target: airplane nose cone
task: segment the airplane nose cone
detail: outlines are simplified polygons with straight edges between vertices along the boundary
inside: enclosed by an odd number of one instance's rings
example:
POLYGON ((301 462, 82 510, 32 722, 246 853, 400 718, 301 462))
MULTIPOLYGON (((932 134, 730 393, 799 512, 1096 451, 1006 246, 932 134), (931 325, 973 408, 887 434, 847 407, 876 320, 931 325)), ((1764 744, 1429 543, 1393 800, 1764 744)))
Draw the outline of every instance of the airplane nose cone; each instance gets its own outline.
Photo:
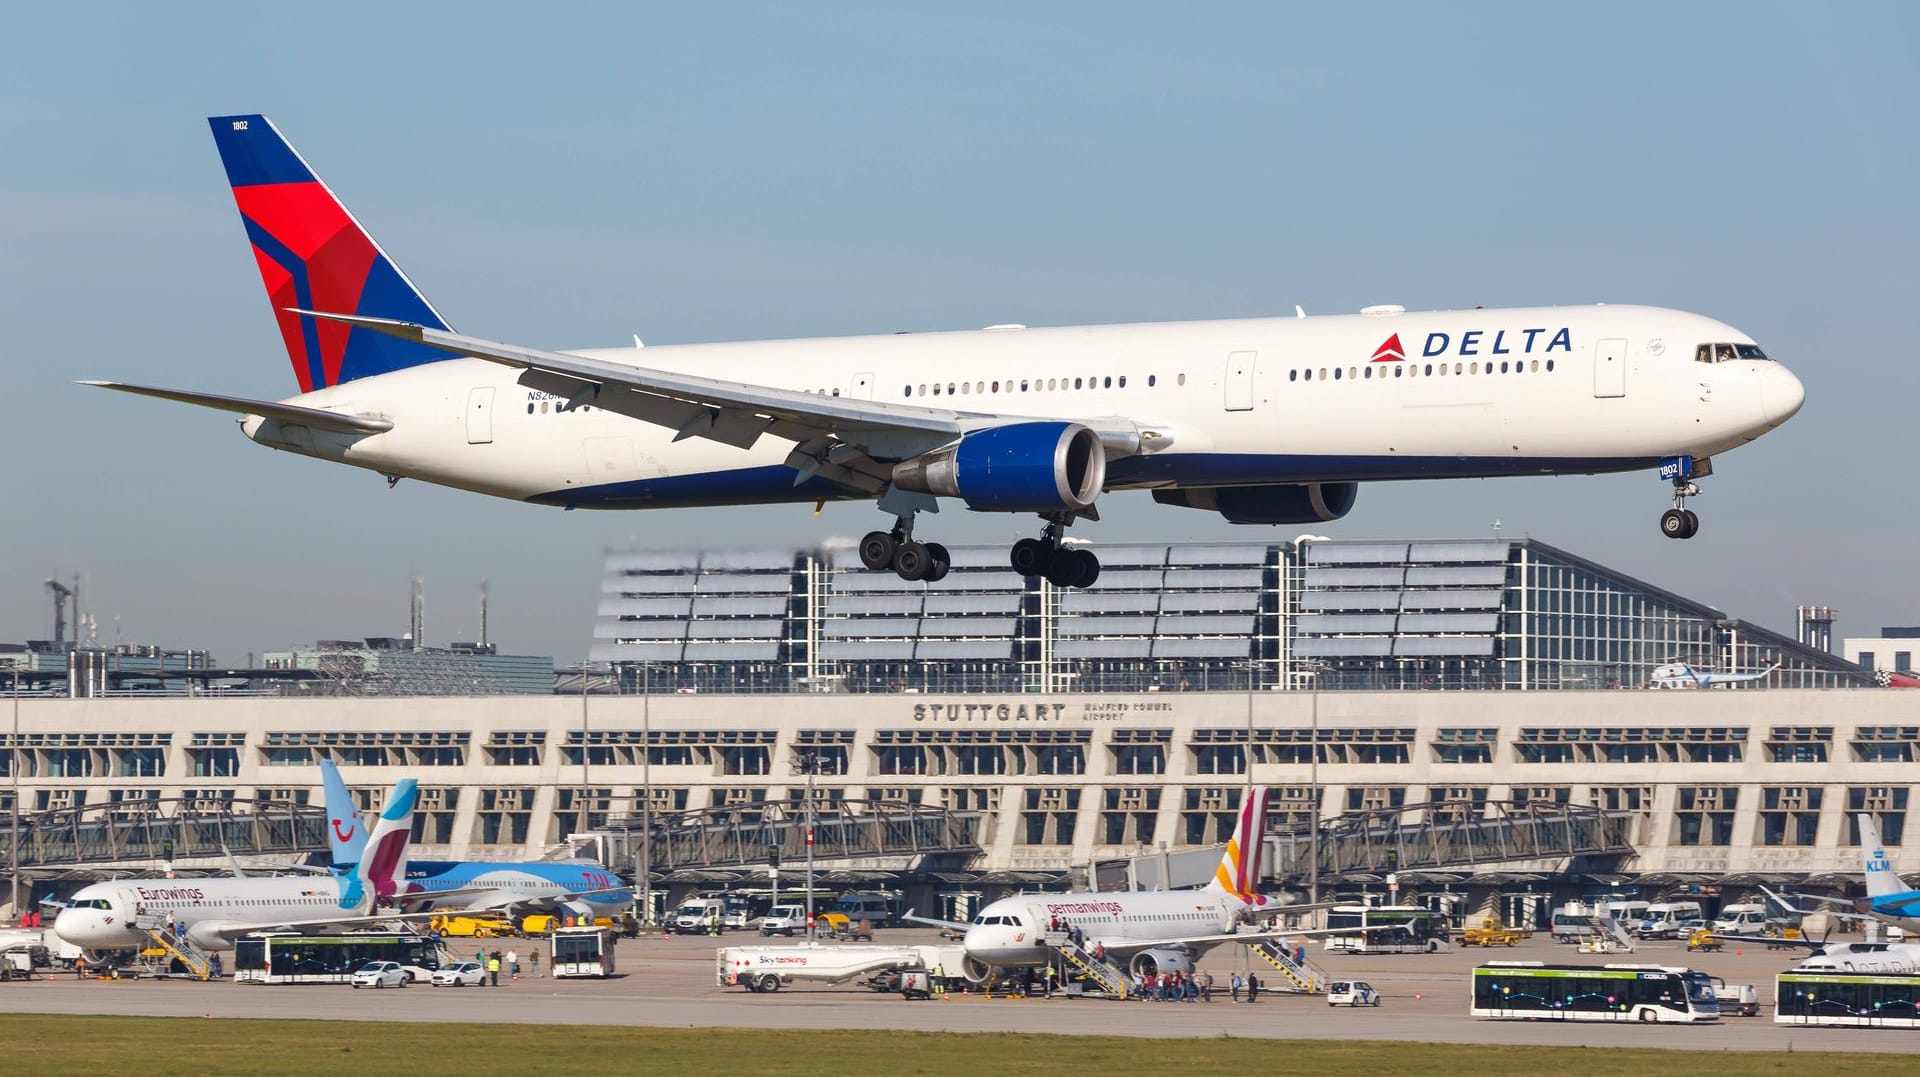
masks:
POLYGON ((1762 405, 1768 423, 1773 427, 1783 423, 1799 411, 1805 401, 1805 391, 1802 383, 1793 373, 1776 363, 1767 373, 1762 385, 1762 405))

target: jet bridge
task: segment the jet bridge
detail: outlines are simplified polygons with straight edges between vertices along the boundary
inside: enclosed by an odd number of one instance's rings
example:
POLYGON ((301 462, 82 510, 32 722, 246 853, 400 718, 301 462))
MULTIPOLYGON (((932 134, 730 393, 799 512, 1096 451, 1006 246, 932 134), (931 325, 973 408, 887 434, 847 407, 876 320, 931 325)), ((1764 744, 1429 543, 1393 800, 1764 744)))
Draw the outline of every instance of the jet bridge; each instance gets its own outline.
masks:
MULTIPOLYGON (((653 813, 650 820, 638 814, 613 817, 599 834, 603 864, 635 865, 645 851, 656 880, 684 872, 732 868, 798 867, 807 861, 809 815, 802 804, 763 802, 667 813, 653 813)), ((899 801, 849 798, 815 806, 811 820, 813 856, 817 867, 852 861, 898 860, 904 868, 929 855, 978 853, 985 820, 983 813, 956 811, 899 801)))
MULTIPOLYGON (((235 856, 285 855, 292 858, 327 850, 326 814, 321 806, 269 799, 168 798, 122 801, 28 814, 20 816, 19 867, 37 878, 92 877, 137 866, 167 863, 181 869, 225 867, 229 851, 235 856)), ((0 873, 11 871, 5 821, 0 819, 0 873)))
MULTIPOLYGON (((1635 813, 1559 803, 1438 801, 1343 815, 1323 822, 1319 838, 1320 883, 1375 882, 1395 872, 1444 871, 1587 858, 1632 856, 1635 813)), ((1221 846, 1212 846, 1099 863, 1097 870, 1101 889, 1189 887, 1204 885, 1218 868, 1221 846)), ((1271 886, 1300 890, 1309 877, 1313 838, 1307 825, 1268 832, 1261 871, 1271 886)))

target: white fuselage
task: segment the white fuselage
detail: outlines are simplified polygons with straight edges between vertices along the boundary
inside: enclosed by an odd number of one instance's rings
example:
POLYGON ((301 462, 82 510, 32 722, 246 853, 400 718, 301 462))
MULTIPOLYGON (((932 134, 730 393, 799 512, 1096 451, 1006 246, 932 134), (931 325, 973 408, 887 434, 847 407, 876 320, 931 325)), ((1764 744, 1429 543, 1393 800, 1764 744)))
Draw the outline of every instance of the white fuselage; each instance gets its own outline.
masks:
MULTIPOLYGON (((1100 943, 1110 950, 1130 950, 1178 940, 1232 932, 1247 907, 1233 897, 1211 890, 1137 892, 1026 894, 1001 899, 986 906, 969 925, 962 940, 968 957, 987 965, 999 967, 1031 967, 1045 964, 1050 956, 1042 937, 1056 918, 1066 927, 1083 931, 1089 949, 1100 943)), ((1205 950, 1206 946, 1180 946, 1189 951, 1205 950)))
POLYGON ((266 878, 129 879, 98 883, 82 888, 56 918, 54 927, 61 939, 90 950, 126 949, 142 945, 148 940, 141 923, 163 928, 170 922, 179 926, 202 949, 231 950, 232 940, 213 935, 211 929, 256 924, 264 926, 356 915, 356 910, 342 904, 342 885, 327 876, 279 876, 266 878))
MULTIPOLYGON (((744 383, 1005 417, 1085 420, 1115 416, 1156 434, 1149 451, 1108 461, 1108 489, 1598 472, 1650 467, 1664 457, 1710 457, 1750 441, 1790 418, 1804 399, 1798 379, 1770 359, 1697 363, 1697 345, 1751 339, 1719 321, 1680 311, 1630 306, 1591 306, 975 331, 580 351, 595 359, 744 383), (1370 361, 1396 337, 1403 360, 1370 361)), ((597 407, 565 408, 566 401, 519 385, 517 369, 477 359, 454 358, 320 389, 289 402, 394 422, 387 433, 348 436, 249 417, 247 435, 273 447, 496 496, 569 507, 634 508, 808 500, 856 495, 816 478, 797 485, 785 463, 792 443, 768 435, 748 450, 690 436, 597 407)))

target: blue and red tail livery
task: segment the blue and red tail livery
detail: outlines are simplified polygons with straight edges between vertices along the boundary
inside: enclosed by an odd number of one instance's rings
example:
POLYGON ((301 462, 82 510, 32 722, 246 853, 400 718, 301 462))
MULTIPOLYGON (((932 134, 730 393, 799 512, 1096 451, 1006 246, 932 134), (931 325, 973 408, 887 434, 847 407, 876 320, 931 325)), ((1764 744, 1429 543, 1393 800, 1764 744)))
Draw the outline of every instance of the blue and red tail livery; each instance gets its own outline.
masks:
POLYGON ((446 353, 378 333, 289 313, 288 308, 359 314, 401 320, 440 329, 451 328, 318 177, 268 119, 260 114, 211 117, 209 122, 266 289, 302 392, 448 358, 446 353))

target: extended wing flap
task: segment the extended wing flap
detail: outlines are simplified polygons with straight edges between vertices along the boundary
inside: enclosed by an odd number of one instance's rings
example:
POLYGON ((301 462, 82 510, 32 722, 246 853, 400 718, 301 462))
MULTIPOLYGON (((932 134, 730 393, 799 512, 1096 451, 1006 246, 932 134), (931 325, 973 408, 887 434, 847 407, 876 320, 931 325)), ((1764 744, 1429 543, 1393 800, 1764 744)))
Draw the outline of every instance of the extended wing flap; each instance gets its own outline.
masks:
POLYGON ((237 414, 250 415, 319 429, 351 434, 376 434, 391 430, 394 424, 388 419, 344 414, 297 405, 99 380, 85 380, 79 384, 196 405, 237 414))

